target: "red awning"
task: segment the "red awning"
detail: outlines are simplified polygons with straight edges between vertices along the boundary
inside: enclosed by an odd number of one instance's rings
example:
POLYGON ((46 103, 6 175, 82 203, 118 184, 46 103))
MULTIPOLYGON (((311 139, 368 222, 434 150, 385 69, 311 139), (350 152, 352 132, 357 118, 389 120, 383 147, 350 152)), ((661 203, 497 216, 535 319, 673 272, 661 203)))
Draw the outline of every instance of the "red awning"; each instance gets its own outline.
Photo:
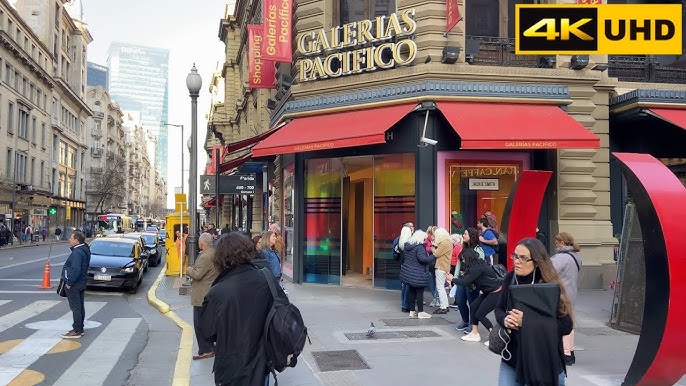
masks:
POLYGON ((417 103, 406 104, 362 110, 347 111, 322 115, 309 116, 295 119, 261 142, 252 149, 253 157, 259 157, 272 155, 350 147, 384 143, 386 131, 411 111, 417 103))
POLYGON ((248 153, 244 155, 226 162, 219 165, 219 174, 224 173, 233 169, 240 166, 246 162, 251 159, 251 153, 248 153))
MULTIPOLYGON (((216 206, 216 196, 212 196, 211 198, 201 205, 205 208, 212 208, 216 206)), ((224 197, 222 194, 219 201, 221 206, 223 205, 224 197)))
POLYGON ((669 122, 686 130, 686 109, 655 108, 649 108, 649 111, 660 118, 669 122))
POLYGON ((600 139, 588 129, 582 125, 557 106, 551 105, 489 103, 456 102, 437 102, 438 107, 461 139, 461 149, 557 149, 580 148, 600 148, 600 139))
POLYGON ((265 132, 244 140, 239 141, 229 144, 225 146, 225 154, 231 153, 249 146, 261 141, 270 136, 277 131, 280 126, 275 127, 277 128, 273 128, 265 132))

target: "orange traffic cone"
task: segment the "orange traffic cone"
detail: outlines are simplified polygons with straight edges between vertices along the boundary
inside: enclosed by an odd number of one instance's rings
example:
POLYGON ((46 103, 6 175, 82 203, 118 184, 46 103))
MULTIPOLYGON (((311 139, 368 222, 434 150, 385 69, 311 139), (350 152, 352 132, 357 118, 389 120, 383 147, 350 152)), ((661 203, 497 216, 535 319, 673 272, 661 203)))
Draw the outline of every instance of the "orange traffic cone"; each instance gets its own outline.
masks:
POLYGON ((43 277, 41 286, 38 288, 43 289, 52 289, 50 275, 50 265, 49 260, 47 260, 45 265, 43 277))

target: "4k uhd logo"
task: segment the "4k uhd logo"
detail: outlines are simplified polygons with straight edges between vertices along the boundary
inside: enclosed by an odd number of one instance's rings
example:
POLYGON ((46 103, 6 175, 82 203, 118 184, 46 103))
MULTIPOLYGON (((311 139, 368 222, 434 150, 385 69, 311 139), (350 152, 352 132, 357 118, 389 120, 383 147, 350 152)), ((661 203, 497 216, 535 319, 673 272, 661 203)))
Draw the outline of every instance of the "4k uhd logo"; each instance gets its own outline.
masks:
POLYGON ((681 5, 605 5, 516 5, 515 23, 516 27, 515 48, 517 54, 626 54, 671 54, 680 55, 682 51, 682 16, 681 5))

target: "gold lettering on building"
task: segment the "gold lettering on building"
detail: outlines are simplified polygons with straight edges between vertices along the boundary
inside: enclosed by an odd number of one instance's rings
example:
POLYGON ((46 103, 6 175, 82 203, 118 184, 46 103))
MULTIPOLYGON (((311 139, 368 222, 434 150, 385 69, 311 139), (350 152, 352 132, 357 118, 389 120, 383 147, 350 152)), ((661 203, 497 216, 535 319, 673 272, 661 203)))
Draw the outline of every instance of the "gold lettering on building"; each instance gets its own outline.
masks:
POLYGON ((415 59, 417 52, 417 45, 411 38, 403 39, 396 38, 413 35, 417 28, 417 23, 415 19, 415 10, 411 9, 385 16, 379 16, 372 20, 366 20, 354 22, 328 29, 322 29, 302 34, 297 38, 297 51, 306 57, 299 60, 300 81, 309 81, 318 79, 333 78, 348 75, 411 64, 415 59), (332 52, 339 50, 347 50, 343 52, 332 52))
POLYGON ((517 168, 510 166, 504 166, 502 167, 489 167, 461 169, 460 172, 461 177, 471 177, 490 176, 513 175, 517 174, 517 168))

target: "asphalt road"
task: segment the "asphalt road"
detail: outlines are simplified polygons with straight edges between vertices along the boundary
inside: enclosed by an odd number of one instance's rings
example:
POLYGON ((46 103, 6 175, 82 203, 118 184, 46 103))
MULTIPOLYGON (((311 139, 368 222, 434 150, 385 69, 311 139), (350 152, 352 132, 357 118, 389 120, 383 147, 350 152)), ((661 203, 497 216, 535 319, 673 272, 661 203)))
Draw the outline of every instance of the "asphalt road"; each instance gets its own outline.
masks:
POLYGON ((77 384, 118 386, 125 385, 171 384, 179 334, 178 328, 148 304, 146 293, 164 265, 149 269, 135 295, 112 290, 87 290, 85 299, 86 319, 85 336, 77 340, 60 339, 61 334, 71 329, 72 317, 66 299, 57 296, 54 289, 41 289, 45 264, 49 255, 51 286, 56 288, 62 267, 70 252, 67 242, 57 244, 5 249, 0 249, 0 385, 72 385, 77 384))

